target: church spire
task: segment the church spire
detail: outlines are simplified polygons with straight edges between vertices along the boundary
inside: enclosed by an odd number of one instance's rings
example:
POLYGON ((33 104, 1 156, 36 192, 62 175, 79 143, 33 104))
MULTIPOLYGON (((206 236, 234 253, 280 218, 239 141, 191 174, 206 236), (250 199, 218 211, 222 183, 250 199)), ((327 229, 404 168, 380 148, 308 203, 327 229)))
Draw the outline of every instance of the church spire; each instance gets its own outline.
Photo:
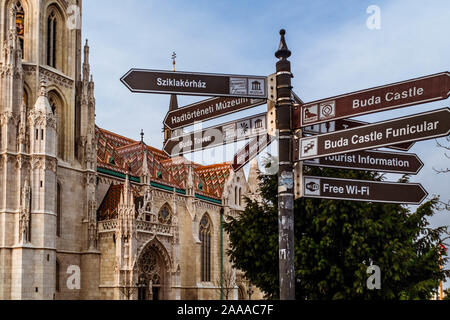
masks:
POLYGON ((90 68, 89 57, 89 53, 90 49, 88 43, 88 39, 86 39, 86 42, 84 48, 84 52, 83 71, 83 80, 85 81, 89 81, 90 77, 90 68))
POLYGON ((177 110, 178 108, 178 103, 177 96, 176 94, 172 94, 170 99, 169 110, 170 111, 177 110))
POLYGON ((176 72, 176 60, 177 56, 175 50, 172 55, 173 65, 173 72, 176 72))

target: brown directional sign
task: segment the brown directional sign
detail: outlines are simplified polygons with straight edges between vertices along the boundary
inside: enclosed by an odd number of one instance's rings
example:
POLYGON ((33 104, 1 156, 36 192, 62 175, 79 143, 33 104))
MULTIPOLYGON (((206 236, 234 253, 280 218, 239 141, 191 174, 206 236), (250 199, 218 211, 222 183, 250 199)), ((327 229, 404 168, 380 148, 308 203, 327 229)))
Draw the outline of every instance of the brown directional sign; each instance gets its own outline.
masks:
POLYGON ((378 148, 404 142, 417 141, 446 136, 450 133, 450 108, 444 108, 436 110, 395 119, 372 124, 361 127, 325 134, 300 139, 299 150, 299 160, 304 160, 311 159, 363 150, 378 148))
POLYGON ((209 96, 236 97, 258 98, 267 99, 267 78, 261 76, 239 75, 232 75, 201 73, 163 71, 158 70, 132 69, 124 75, 121 80, 132 92, 170 94, 209 96))
POLYGON ((387 85, 364 90, 307 103, 294 110, 297 114, 293 118, 297 120, 294 124, 294 128, 298 128, 308 126, 333 120, 347 118, 397 108, 415 105, 439 100, 448 99, 450 92, 450 72, 441 73, 387 85))
MULTIPOLYGON (((303 132, 307 134, 316 134, 327 133, 349 129, 363 126, 369 124, 368 122, 361 121, 350 119, 340 119, 328 122, 314 125, 303 128, 303 132)), ((387 148, 397 150, 403 151, 407 151, 416 143, 412 142, 407 142, 409 143, 404 143, 395 145, 387 146, 387 148)))
POLYGON ((421 184, 411 183, 401 183, 381 182, 357 180, 351 180, 332 178, 306 176, 303 179, 303 197, 310 198, 331 199, 370 202, 395 203, 419 205, 428 195, 428 194, 421 184))
POLYGON ((269 145, 276 139, 276 137, 266 134, 255 137, 252 140, 236 153, 234 157, 232 166, 234 171, 237 172, 246 165, 253 159, 257 156, 269 145))
POLYGON ((264 99, 234 98, 218 97, 204 100, 170 112, 165 116, 164 125, 173 130, 191 125, 199 121, 206 121, 232 113, 240 111, 265 104, 267 101, 264 99))
POLYGON ((423 163, 416 154, 401 153, 395 152, 369 151, 360 151, 352 153, 337 155, 333 155, 321 158, 311 160, 307 160, 303 163, 308 166, 321 167, 325 167, 360 170, 379 171, 406 174, 418 174, 423 167, 423 163))
POLYGON ((165 142, 164 151, 170 156, 176 156, 182 154, 203 150, 215 147, 220 145, 232 143, 254 137, 263 134, 267 134, 267 128, 266 113, 262 113, 253 116, 229 122, 218 126, 210 127, 205 129, 192 132, 185 135, 174 137, 165 142))

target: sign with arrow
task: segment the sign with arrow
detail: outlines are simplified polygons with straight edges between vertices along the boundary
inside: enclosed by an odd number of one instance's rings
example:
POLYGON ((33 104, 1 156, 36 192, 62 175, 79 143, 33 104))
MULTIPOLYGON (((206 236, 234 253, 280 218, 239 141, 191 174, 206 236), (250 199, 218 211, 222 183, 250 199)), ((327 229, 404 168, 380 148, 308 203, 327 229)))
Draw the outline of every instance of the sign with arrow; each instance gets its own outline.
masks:
POLYGON ((298 121, 292 125, 295 128, 299 128, 329 121, 357 116, 397 108, 409 106, 441 100, 449 98, 450 92, 450 72, 441 73, 387 85, 364 90, 307 103, 293 111, 300 113, 293 117, 298 121))
MULTIPOLYGON (((314 125, 303 128, 303 133, 316 135, 317 134, 334 132, 363 126, 369 124, 368 122, 350 119, 340 119, 333 121, 314 125)), ((407 151, 416 143, 412 142, 407 142, 409 143, 404 143, 395 145, 387 146, 387 148, 397 150, 403 151, 407 151)))
POLYGON ((263 134, 265 135, 260 135, 254 138, 235 154, 232 166, 234 171, 237 172, 246 165, 257 156, 268 146, 277 138, 268 134, 263 134))
POLYGON ((311 160, 307 160, 303 163, 308 166, 319 167, 326 167, 344 169, 364 170, 406 174, 418 174, 424 165, 423 163, 416 154, 392 152, 374 151, 360 151, 348 154, 334 155, 311 160))
POLYGON ((207 96, 254 98, 267 99, 267 78, 261 76, 239 75, 212 74, 206 73, 179 72, 156 70, 136 69, 132 69, 124 75, 121 80, 132 92, 147 93, 172 94, 207 96))
POLYGON ((305 176, 303 182, 303 196, 307 198, 333 199, 340 200, 389 203, 407 204, 418 205, 429 195, 421 184, 413 183, 399 183, 343 179, 333 178, 317 177, 305 176))
POLYGON ((436 110, 372 124, 361 127, 310 137, 303 138, 299 140, 299 161, 346 153, 383 147, 395 144, 441 137, 447 136, 450 132, 450 108, 444 108, 436 110))
POLYGON ((186 134, 187 135, 178 136, 167 140, 164 146, 164 151, 170 156, 175 156, 187 153, 203 150, 225 144, 233 143, 267 133, 267 126, 266 113, 262 113, 257 115, 233 121, 227 123, 186 134))
POLYGON ((265 104, 267 101, 264 99, 236 98, 231 98, 217 97, 197 102, 182 108, 169 112, 166 116, 163 124, 172 130, 188 126, 200 121, 206 121, 236 112, 255 107, 265 104))

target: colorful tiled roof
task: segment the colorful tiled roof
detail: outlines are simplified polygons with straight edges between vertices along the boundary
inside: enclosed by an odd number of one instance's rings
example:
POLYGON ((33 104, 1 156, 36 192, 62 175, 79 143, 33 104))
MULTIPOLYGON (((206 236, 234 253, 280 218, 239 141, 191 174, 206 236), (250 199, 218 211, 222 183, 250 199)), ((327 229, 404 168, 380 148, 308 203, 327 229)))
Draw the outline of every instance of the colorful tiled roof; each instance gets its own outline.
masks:
POLYGON ((231 162, 226 162, 226 163, 197 167, 196 172, 202 179, 206 184, 210 193, 219 198, 221 198, 223 193, 225 184, 227 180, 230 175, 232 168, 231 162))
MULTIPOLYGON (((139 142, 119 135, 109 131, 96 127, 96 135, 98 143, 97 164, 99 168, 108 170, 106 172, 117 172, 123 175, 128 174, 134 177, 140 177, 145 173, 149 175, 151 182, 178 189, 185 190, 189 181, 194 183, 195 193, 199 195, 219 200, 221 199, 226 181, 230 175, 232 168, 230 162, 219 164, 205 166, 192 162, 182 157, 176 157, 170 158, 161 150, 148 146, 143 142, 139 142), (192 180, 190 180, 189 173, 191 169, 193 175, 192 180)), ((116 215, 115 211, 120 200, 120 193, 122 189, 122 185, 112 185, 107 193, 99 209, 100 220, 108 219, 116 215)), ((135 193, 135 197, 142 196, 135 193)))
MULTIPOLYGON (((117 209, 120 202, 120 197, 123 190, 123 184, 118 184, 116 185, 111 185, 98 210, 97 213, 99 221, 108 220, 112 219, 117 217, 117 209)), ((131 188, 136 198, 138 192, 132 187, 131 188)))

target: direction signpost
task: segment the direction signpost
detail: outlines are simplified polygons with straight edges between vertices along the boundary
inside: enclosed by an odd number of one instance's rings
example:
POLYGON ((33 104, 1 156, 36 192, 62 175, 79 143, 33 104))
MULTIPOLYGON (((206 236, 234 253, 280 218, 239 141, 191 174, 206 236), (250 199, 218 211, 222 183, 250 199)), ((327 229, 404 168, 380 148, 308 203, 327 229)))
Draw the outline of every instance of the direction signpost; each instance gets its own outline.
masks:
POLYGON ((194 103, 185 107, 169 112, 166 116, 164 123, 165 126, 172 130, 188 126, 200 121, 206 121, 237 112, 262 105, 268 102, 264 99, 236 98, 229 98, 219 97, 209 99, 194 103))
POLYGON ((270 95, 268 112, 175 137, 165 143, 164 150, 170 157, 252 138, 234 157, 232 166, 234 171, 240 170, 276 139, 274 132, 278 133, 279 162, 278 185, 279 262, 280 298, 284 300, 295 300, 294 239, 294 184, 296 195, 312 198, 409 204, 420 204, 428 194, 420 184, 351 180, 323 177, 303 177, 302 165, 411 174, 417 174, 423 166, 422 161, 414 154, 366 150, 384 147, 406 151, 417 141, 446 136, 450 133, 450 108, 445 108, 372 124, 350 119, 352 117, 446 99, 450 96, 450 72, 445 72, 319 100, 305 104, 299 97, 292 92, 290 54, 285 39, 285 30, 280 30, 281 44, 275 55, 278 59, 275 74, 268 77, 136 69, 132 69, 120 79, 132 92, 205 96, 214 97, 168 113, 164 121, 165 127, 174 130, 243 110, 265 104, 270 95), (297 142, 293 146, 294 134, 297 142), (293 161, 297 162, 294 170, 293 161))
POLYGON ((378 148, 404 142, 417 141, 446 136, 450 133, 450 108, 444 108, 436 110, 368 125, 361 127, 310 137, 300 139, 299 152, 295 153, 299 161, 363 150, 378 148))
POLYGON ((293 111, 299 113, 293 117, 299 121, 293 124, 295 128, 303 127, 334 120, 346 118, 403 107, 410 106, 446 99, 450 96, 450 72, 444 72, 437 74, 423 77, 378 87, 355 92, 307 103, 293 111))
POLYGON ((182 154, 208 149, 221 145, 233 143, 267 133, 267 126, 266 113, 262 113, 254 116, 232 121, 227 123, 186 134, 181 136, 177 136, 166 141, 164 147, 164 151, 170 156, 176 156, 182 154))
POLYGON ((374 151, 360 151, 352 153, 339 155, 333 155, 316 159, 304 161, 304 164, 308 166, 358 170, 377 171, 406 174, 418 174, 424 165, 423 163, 416 154, 392 152, 374 151))
POLYGON ((206 96, 253 98, 267 99, 267 77, 244 75, 233 75, 202 73, 164 71, 160 70, 132 69, 124 75, 121 80, 132 92, 147 93, 172 94, 206 96))
POLYGON ((340 200, 392 203, 419 205, 428 195, 428 194, 421 184, 413 183, 397 183, 359 180, 350 180, 333 178, 305 176, 303 182, 303 196, 307 198, 333 199, 340 200))

